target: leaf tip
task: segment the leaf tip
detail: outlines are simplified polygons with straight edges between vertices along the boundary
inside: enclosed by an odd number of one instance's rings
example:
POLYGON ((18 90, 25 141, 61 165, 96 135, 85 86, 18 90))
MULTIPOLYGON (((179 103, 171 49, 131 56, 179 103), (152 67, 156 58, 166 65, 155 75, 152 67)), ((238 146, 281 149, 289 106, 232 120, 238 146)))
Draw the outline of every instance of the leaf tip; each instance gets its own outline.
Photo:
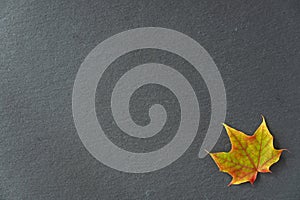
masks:
POLYGON ((224 123, 222 123, 222 124, 228 134, 228 130, 230 129, 230 126, 224 123))
POLYGON ((262 119, 262 123, 265 124, 266 124, 265 117, 261 114, 262 119))
POLYGON ((212 154, 210 152, 205 149, 203 150, 208 154, 212 154))
POLYGON ((290 153, 292 152, 287 149, 281 149, 280 148, 281 152, 286 151, 290 153))
POLYGON ((257 171, 250 179, 249 181, 251 184, 252 185, 253 185, 257 177, 257 171))

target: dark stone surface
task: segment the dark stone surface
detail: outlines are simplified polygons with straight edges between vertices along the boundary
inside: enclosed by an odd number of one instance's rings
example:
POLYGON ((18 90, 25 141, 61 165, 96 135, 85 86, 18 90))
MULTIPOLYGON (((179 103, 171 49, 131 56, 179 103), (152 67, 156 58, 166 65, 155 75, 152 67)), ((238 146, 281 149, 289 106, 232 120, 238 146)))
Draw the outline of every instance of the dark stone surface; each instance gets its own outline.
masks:
MULTIPOLYGON (((148 1, 144 0, 104 1, 64 1, 0 0, 0 39, 1 55, 0 78, 0 199, 145 199, 280 199, 295 200, 300 199, 300 162, 299 158, 300 150, 300 7, 299 1, 194 1, 148 1), (199 90, 202 122, 197 138, 185 154, 171 165, 158 171, 145 174, 129 174, 110 169, 92 157, 82 144, 78 136, 73 122, 71 105, 72 89, 77 70, 85 57, 98 43, 117 33, 133 28, 151 26, 170 28, 185 33, 200 43, 212 56, 222 75, 226 88, 228 103, 226 123, 251 134, 261 122, 260 114, 264 115, 275 138, 275 147, 286 148, 291 152, 284 152, 280 161, 271 168, 273 174, 260 174, 254 185, 246 184, 228 187, 230 176, 219 172, 216 166, 210 158, 199 159, 197 155, 207 127, 210 113, 208 108, 210 104, 205 85, 199 80, 199 90)), ((229 150, 230 144, 224 131, 214 149, 218 151, 229 150)), ((131 62, 135 55, 129 55, 127 65, 131 62)), ((144 124, 146 119, 140 120, 137 116, 137 123, 144 124)), ((136 112, 133 106, 130 112, 136 112)), ((160 95, 159 90, 153 95, 160 95)))

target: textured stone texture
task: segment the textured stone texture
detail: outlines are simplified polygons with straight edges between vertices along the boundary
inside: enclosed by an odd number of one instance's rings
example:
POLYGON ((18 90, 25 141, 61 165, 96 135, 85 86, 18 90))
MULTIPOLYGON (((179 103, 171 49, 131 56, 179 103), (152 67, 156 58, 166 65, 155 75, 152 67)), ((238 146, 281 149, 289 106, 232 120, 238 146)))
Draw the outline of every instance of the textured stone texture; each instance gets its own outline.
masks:
MULTIPOLYGON (((299 168, 300 116, 300 6, 299 1, 213 1, 185 0, 172 1, 120 0, 100 1, 60 0, 50 1, 0 0, 0 38, 1 55, 0 78, 0 199, 146 199, 284 199, 293 200, 300 199, 300 172, 299 168), (228 100, 227 123, 248 133, 252 133, 260 123, 260 114, 264 114, 275 139, 275 147, 288 148, 291 153, 285 152, 280 162, 272 167, 273 174, 260 174, 254 186, 247 184, 227 188, 230 176, 220 173, 210 157, 200 160, 197 156, 209 119, 209 98, 204 83, 199 81, 199 95, 203 95, 200 100, 202 124, 196 139, 186 153, 178 160, 171 165, 161 170, 146 174, 129 174, 113 170, 105 166, 92 157, 84 147, 76 133, 72 117, 71 102, 72 88, 76 73, 85 56, 99 43, 114 34, 133 28, 146 26, 158 26, 177 30, 190 36, 206 48, 218 66, 224 80, 228 100)), ((224 131, 214 150, 218 151, 229 150, 230 144, 224 131)), ((130 54, 125 64, 132 63, 130 54)), ((134 142, 129 148, 136 148, 134 142)), ((161 95, 158 91, 155 95, 161 95)))

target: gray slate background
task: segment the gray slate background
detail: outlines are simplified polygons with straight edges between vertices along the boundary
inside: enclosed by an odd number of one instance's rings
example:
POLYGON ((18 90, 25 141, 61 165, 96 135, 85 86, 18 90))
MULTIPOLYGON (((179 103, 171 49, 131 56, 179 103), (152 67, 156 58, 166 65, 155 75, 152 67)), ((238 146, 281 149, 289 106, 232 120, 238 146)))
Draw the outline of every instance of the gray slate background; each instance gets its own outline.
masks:
MULTIPOLYGON (((0 0, 0 37, 1 41, 0 96, 0 199, 131 199, 280 199, 293 200, 300 199, 300 144, 300 51, 300 1, 187 1, 168 1, 124 0, 98 1, 62 0, 48 1, 0 0), (279 148, 288 148, 291 153, 285 152, 280 161, 271 168, 273 174, 260 174, 254 185, 244 184, 238 186, 226 187, 231 179, 229 175, 219 172, 211 158, 198 159, 197 155, 207 127, 210 113, 208 92, 200 77, 192 79, 199 89, 201 116, 203 120, 195 141, 184 155, 170 166, 155 172, 144 174, 129 174, 113 170, 94 159, 83 146, 76 132, 72 117, 71 100, 73 83, 78 69, 84 58, 98 43, 115 34, 129 29, 146 26, 155 26, 169 28, 185 33, 203 45, 213 58, 223 77, 228 98, 227 123, 250 134, 254 131, 261 121, 260 114, 264 114, 275 139, 275 146, 279 148)), ((164 52, 138 51, 131 54, 121 61, 113 63, 116 68, 146 59, 152 59, 170 64, 185 66, 184 62, 164 52)), ((213 151, 230 150, 230 143, 224 131, 213 151)), ((153 99, 148 100, 155 102, 155 98, 165 94, 162 88, 152 89, 153 99)), ((130 111, 138 121, 141 108, 138 106, 130 111)), ((125 146, 132 150, 140 148, 137 140, 125 146)), ((138 99, 150 93, 141 90, 133 103, 141 103, 138 99)), ((122 135, 112 136, 112 140, 122 146, 122 135)), ((163 140, 157 138, 151 142, 158 147, 160 141, 168 141, 167 135, 163 140)), ((176 107, 169 112, 176 116, 176 107)), ((155 147, 148 145, 148 151, 155 147)))

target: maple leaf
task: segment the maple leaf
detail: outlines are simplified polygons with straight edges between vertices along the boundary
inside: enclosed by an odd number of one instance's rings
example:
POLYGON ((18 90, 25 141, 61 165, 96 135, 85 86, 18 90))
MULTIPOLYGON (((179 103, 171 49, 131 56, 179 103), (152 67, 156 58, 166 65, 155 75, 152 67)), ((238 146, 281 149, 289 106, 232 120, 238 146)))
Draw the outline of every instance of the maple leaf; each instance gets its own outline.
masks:
POLYGON ((273 137, 267 127, 264 117, 262 117, 263 119, 261 124, 252 136, 247 135, 242 132, 228 126, 229 125, 224 124, 224 126, 230 139, 232 145, 231 150, 227 152, 209 153, 212 158, 222 172, 226 172, 232 176, 232 180, 228 186, 235 184, 240 184, 246 182, 250 182, 252 185, 256 179, 258 172, 264 173, 271 172, 269 167, 278 161, 282 152, 282 151, 286 149, 275 149, 273 145, 273 137))

